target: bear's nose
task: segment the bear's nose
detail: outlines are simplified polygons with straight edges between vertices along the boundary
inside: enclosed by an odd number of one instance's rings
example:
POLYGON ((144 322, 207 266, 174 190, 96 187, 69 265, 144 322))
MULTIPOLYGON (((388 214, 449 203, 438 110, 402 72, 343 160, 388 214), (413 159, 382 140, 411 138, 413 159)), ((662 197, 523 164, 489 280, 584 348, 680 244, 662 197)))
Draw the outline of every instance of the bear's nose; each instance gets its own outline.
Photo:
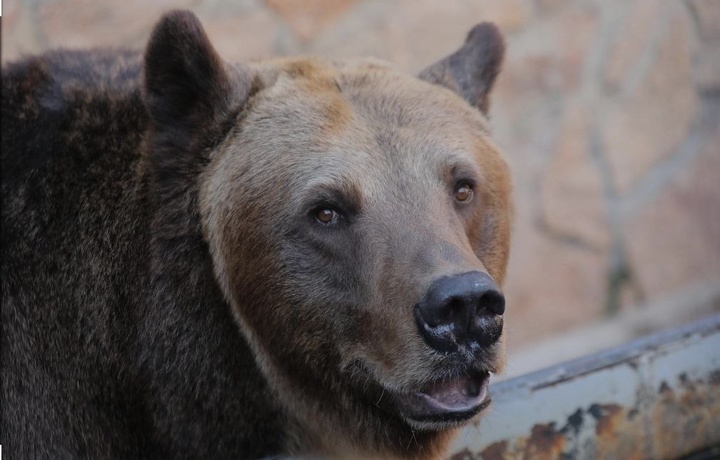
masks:
POLYGON ((505 298, 488 274, 476 271, 462 274, 442 277, 432 283, 422 301, 415 306, 415 317, 421 334, 428 345, 439 351, 448 352, 457 350, 460 345, 474 346, 472 345, 489 346, 496 342, 502 333, 502 321, 500 317, 505 311, 505 298))

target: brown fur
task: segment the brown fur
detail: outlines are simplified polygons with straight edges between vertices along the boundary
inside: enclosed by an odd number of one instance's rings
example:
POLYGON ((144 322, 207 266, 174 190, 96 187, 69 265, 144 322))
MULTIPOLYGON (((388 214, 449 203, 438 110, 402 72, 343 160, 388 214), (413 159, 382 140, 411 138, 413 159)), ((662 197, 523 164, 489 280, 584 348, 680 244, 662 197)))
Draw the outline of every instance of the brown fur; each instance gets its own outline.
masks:
MULTIPOLYGON (((414 393, 430 382, 458 376, 466 358, 433 350, 422 340, 412 310, 437 278, 472 271, 487 272, 499 285, 504 279, 508 256, 511 206, 508 168, 490 137, 485 114, 489 105, 489 93, 502 60, 502 40, 496 28, 485 23, 472 31, 462 49, 414 78, 374 60, 329 61, 316 58, 293 58, 232 65, 218 57, 193 14, 174 11, 160 21, 145 53, 141 84, 136 67, 104 71, 132 75, 105 88, 70 89, 67 78, 57 91, 83 108, 77 118, 64 121, 69 136, 59 148, 72 160, 74 174, 83 177, 82 162, 72 157, 77 148, 117 144, 123 153, 109 171, 126 171, 115 187, 126 195, 127 209, 104 213, 93 233, 130 247, 118 257, 98 256, 94 266, 82 259, 66 275, 74 282, 93 278, 101 266, 108 265, 106 278, 121 284, 126 269, 137 285, 121 298, 86 305, 90 309, 116 312, 128 307, 128 316, 88 326, 129 332, 115 358, 125 386, 134 388, 132 416, 142 420, 142 442, 121 452, 130 455, 249 457, 279 454, 368 458, 437 458, 444 452, 458 424, 417 426, 401 416, 392 395, 414 393), (130 137, 102 133, 108 114, 87 109, 95 98, 134 106, 130 137), (322 207, 335 207, 343 216, 336 226, 323 226, 312 217, 322 207), (459 205, 453 195, 457 182, 472 179, 475 199, 459 205), (116 211, 123 226, 108 230, 116 211)), ((11 125, 3 124, 3 137, 18 128, 40 137, 22 118, 47 111, 37 103, 50 100, 45 85, 60 74, 40 59, 20 68, 18 93, 38 91, 42 96, 25 98, 11 125)), ((29 292, 39 287, 36 273, 21 279, 5 275, 23 264, 17 249, 3 263, 3 314, 29 315, 29 292)), ((112 195, 94 202, 83 193, 82 210, 56 216, 80 236, 63 239, 47 259, 84 247, 83 233, 73 225, 74 216, 91 219, 93 206, 114 206, 112 195)), ((112 420, 113 411, 87 411, 67 425, 60 423, 31 431, 26 442, 57 436, 112 420)), ((12 362, 7 350, 22 342, 25 329, 3 319, 3 385, 30 361, 24 348, 12 362)), ((20 433, 32 417, 22 397, 4 389, 4 403, 15 406, 8 421, 12 433, 20 433)), ((504 361, 501 339, 480 351, 472 364, 488 372, 501 372, 504 361)), ((3 183, 3 197, 17 209, 35 209, 32 201, 21 201, 19 188, 3 183)), ((3 166, 21 151, 35 145, 24 137, 3 145, 3 166)), ((51 298, 68 294, 51 280, 36 303, 51 310, 51 298)), ((20 248, 34 243, 15 229, 2 244, 20 248)), ((52 346, 83 356, 82 344, 59 341, 52 346)), ((19 228, 21 212, 3 213, 3 222, 19 228)), ((42 203, 61 214, 64 194, 42 203)), ((79 441, 66 449, 73 456, 88 452, 79 441)), ((68 365, 63 371, 72 376, 81 364, 68 365)), ((60 306, 73 313, 76 305, 69 301, 60 306)), ((48 166, 42 173, 61 181, 48 166)), ((24 177, 40 174, 28 165, 24 177)), ((44 153, 53 139, 40 143, 44 153)), ((60 411, 72 411, 56 401, 60 411)))

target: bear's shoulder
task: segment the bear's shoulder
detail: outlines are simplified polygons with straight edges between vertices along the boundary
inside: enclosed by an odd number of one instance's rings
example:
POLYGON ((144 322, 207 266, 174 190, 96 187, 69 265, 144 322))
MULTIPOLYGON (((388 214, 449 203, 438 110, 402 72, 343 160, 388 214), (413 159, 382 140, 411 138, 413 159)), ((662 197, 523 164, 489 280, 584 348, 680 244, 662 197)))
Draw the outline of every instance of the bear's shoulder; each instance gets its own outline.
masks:
POLYGON ((125 146, 123 154, 137 155, 138 134, 144 132, 147 119, 141 96, 140 85, 142 60, 139 52, 116 49, 97 49, 81 51, 57 50, 6 64, 2 70, 2 144, 3 182, 22 180, 33 171, 49 167, 58 161, 88 164, 109 151, 117 153, 122 140, 125 146))

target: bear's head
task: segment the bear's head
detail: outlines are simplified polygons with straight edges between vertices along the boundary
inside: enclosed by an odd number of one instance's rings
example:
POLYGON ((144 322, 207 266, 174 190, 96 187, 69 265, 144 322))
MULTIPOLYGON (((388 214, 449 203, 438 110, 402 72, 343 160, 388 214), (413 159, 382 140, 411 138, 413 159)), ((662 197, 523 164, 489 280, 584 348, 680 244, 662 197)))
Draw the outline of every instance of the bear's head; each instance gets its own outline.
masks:
POLYGON ((491 24, 476 25, 460 50, 426 69, 416 78, 393 70, 380 61, 360 60, 282 59, 235 65, 220 60, 193 14, 173 11, 156 26, 145 56, 145 97, 153 125, 152 153, 157 175, 194 177, 187 189, 159 186, 157 193, 191 197, 180 201, 193 208, 197 223, 178 210, 175 225, 199 226, 211 256, 216 279, 256 357, 257 363, 294 426, 291 450, 431 455, 444 445, 448 433, 479 413, 489 402, 488 377, 503 367, 503 296, 499 289, 507 266, 511 206, 508 167, 487 133, 488 98, 503 58, 503 39, 491 24))

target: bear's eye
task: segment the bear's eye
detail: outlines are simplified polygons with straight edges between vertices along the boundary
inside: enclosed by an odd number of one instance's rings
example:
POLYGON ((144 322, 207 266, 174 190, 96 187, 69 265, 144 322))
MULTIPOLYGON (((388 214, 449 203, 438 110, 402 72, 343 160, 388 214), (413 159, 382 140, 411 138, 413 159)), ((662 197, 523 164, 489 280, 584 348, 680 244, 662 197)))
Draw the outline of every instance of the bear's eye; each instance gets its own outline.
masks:
POLYGON ((458 183, 455 188, 454 194, 456 201, 463 203, 467 203, 473 199, 474 193, 472 186, 466 183, 458 183))
POLYGON ((315 215, 315 219, 320 223, 325 225, 329 225, 337 223, 340 217, 338 212, 331 208, 323 208, 316 211, 315 215))

